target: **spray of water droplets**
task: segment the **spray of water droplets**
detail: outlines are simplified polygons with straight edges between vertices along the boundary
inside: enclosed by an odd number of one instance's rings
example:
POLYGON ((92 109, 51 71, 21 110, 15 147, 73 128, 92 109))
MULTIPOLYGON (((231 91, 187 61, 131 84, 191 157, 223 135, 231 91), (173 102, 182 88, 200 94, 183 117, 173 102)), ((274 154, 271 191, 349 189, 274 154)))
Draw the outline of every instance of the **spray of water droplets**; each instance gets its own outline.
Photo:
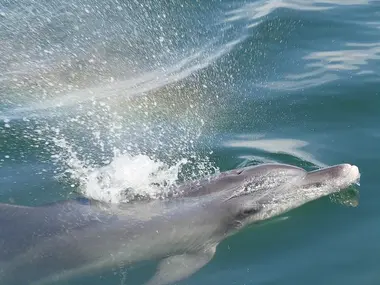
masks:
POLYGON ((160 106, 156 99, 149 103, 143 99, 138 102, 132 102, 126 103, 125 108, 118 109, 113 105, 98 103, 77 107, 81 110, 75 115, 56 121, 53 128, 50 127, 52 123, 45 125, 46 138, 52 142, 51 147, 52 158, 60 169, 57 178, 63 183, 71 185, 73 191, 94 199, 115 203, 147 198, 152 199, 165 198, 175 185, 186 180, 198 178, 216 171, 215 167, 208 157, 208 153, 201 153, 197 151, 197 142, 201 134, 204 120, 197 111, 192 115, 185 112, 178 115, 167 107, 160 106))
POLYGON ((3 100, 0 109, 1 132, 9 144, 15 141, 26 146, 22 151, 12 150, 13 154, 22 152, 37 153, 35 160, 53 163, 58 180, 76 192, 97 199, 114 202, 129 201, 137 197, 162 198, 168 190, 180 182, 211 174, 218 170, 209 158, 210 154, 204 134, 205 125, 213 119, 213 107, 220 103, 217 98, 221 95, 220 82, 209 71, 199 74, 225 55, 244 39, 240 32, 230 29, 228 33, 221 33, 225 13, 217 9, 212 10, 213 17, 209 17, 211 11, 204 5, 181 2, 169 4, 152 1, 144 3, 131 2, 86 0, 79 3, 70 0, 63 3, 52 1, 30 1, 24 4, 10 3, 2 12, 3 28, 0 33, 5 40, 0 55, 0 88, 3 100), (204 19, 212 19, 205 30, 204 19), (218 90, 218 94, 212 94, 213 90, 218 90))

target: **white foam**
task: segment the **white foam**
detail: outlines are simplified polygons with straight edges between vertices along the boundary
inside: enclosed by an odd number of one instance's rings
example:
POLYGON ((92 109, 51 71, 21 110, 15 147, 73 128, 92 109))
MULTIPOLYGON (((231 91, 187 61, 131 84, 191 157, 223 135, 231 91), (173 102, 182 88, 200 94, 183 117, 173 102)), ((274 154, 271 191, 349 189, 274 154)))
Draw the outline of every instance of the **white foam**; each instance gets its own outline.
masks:
POLYGON ((83 181, 81 187, 84 195, 96 199, 116 203, 123 201, 123 202, 135 199, 136 196, 142 196, 146 198, 158 198, 165 197, 171 186, 175 184, 178 178, 178 174, 182 165, 186 163, 185 159, 181 160, 176 164, 170 167, 159 161, 155 161, 144 155, 133 156, 125 154, 114 158, 110 164, 104 167, 90 171, 83 181))
POLYGON ((134 199, 137 196, 142 196, 146 198, 159 198, 164 196, 172 185, 177 181, 181 166, 188 162, 184 159, 180 159, 174 166, 168 166, 158 160, 154 160, 145 155, 139 155, 133 156, 129 154, 116 153, 111 162, 107 165, 98 167, 92 166, 78 158, 76 153, 70 145, 65 139, 55 139, 56 145, 61 147, 62 152, 52 157, 57 160, 65 163, 67 166, 65 173, 69 175, 69 178, 74 180, 79 185, 72 185, 72 187, 77 187, 82 194, 89 198, 112 203, 127 202, 134 199))
MULTIPOLYGON (((63 165, 65 170, 58 174, 57 178, 62 180, 65 184, 70 183, 73 189, 81 195, 94 199, 111 203, 127 202, 138 199, 156 199, 165 198, 169 192, 173 192, 173 187, 178 183, 180 174, 183 174, 182 169, 185 165, 199 170, 195 175, 200 176, 208 175, 212 171, 219 171, 211 167, 211 163, 207 161, 203 161, 199 160, 192 162, 185 158, 179 158, 169 164, 144 154, 139 154, 131 155, 126 151, 122 151, 115 149, 113 157, 109 158, 110 163, 101 165, 97 165, 84 158, 79 158, 74 146, 68 142, 65 138, 59 138, 53 137, 53 143, 61 149, 51 157, 56 161, 57 165, 63 165)), ((193 179, 191 175, 187 179, 193 179)))

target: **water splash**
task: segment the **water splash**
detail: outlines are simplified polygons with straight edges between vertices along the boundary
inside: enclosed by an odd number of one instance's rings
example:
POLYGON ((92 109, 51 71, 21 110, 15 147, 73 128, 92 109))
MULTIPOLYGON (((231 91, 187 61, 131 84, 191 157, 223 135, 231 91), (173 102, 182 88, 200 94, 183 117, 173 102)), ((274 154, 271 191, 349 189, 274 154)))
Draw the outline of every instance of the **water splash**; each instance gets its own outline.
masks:
POLYGON ((66 175, 76 183, 71 186, 87 197, 98 200, 112 203, 127 202, 137 199, 152 199, 165 198, 171 186, 175 185, 178 180, 182 166, 189 162, 185 159, 180 159, 175 165, 169 166, 160 161, 152 159, 146 155, 137 155, 133 156, 127 153, 122 153, 116 152, 112 160, 108 165, 102 166, 94 166, 88 165, 78 158, 77 154, 69 144, 63 139, 55 139, 55 144, 67 152, 65 156, 63 151, 53 157, 53 158, 66 164, 67 166, 66 170, 58 176, 64 180, 66 175))
POLYGON ((59 128, 55 127, 51 129, 48 123, 44 128, 46 139, 53 142, 52 148, 53 158, 56 164, 60 169, 58 177, 63 183, 71 186, 74 191, 91 198, 113 203, 124 202, 139 199, 154 199, 165 198, 168 193, 178 182, 214 173, 216 169, 206 154, 200 154, 196 149, 196 143, 202 132, 203 120, 200 113, 194 111, 194 117, 186 113, 177 116, 173 113, 166 114, 167 109, 161 109, 154 103, 150 105, 145 103, 142 108, 136 108, 127 115, 120 116, 115 109, 97 104, 103 109, 97 110, 92 106, 91 114, 84 113, 55 123, 59 128), (170 121, 161 121, 164 117, 170 121), (69 123, 69 127, 64 125, 69 123))
POLYGON ((183 2, 170 5, 153 1, 143 3, 131 2, 107 2, 95 0, 57 2, 32 0, 9 4, 1 10, 3 47, 0 54, 0 86, 3 103, 0 107, 0 117, 7 136, 13 136, 11 132, 21 127, 22 139, 37 146, 39 153, 50 164, 53 159, 58 179, 74 191, 92 198, 113 202, 129 201, 138 197, 160 198, 178 181, 199 178, 214 172, 216 168, 209 158, 209 151, 206 146, 199 147, 200 138, 216 100, 208 87, 210 80, 198 75, 228 53, 246 37, 240 33, 231 31, 227 33, 220 32, 220 19, 225 15, 219 10, 213 10, 210 18, 210 10, 201 5, 183 2))

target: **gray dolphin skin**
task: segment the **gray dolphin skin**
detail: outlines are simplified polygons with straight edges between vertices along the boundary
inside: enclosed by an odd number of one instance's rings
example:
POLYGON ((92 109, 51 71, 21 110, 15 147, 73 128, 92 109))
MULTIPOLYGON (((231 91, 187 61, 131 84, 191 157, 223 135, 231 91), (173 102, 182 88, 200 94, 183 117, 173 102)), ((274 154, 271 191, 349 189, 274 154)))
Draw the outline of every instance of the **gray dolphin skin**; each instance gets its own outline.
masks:
POLYGON ((146 285, 159 285, 170 284, 187 278, 208 263, 213 257, 217 246, 221 241, 249 225, 272 218, 311 201, 341 190, 358 181, 360 174, 357 167, 347 164, 342 164, 310 172, 294 166, 282 164, 264 164, 229 171, 201 180, 180 186, 177 190, 179 194, 167 199, 144 201, 122 204, 108 204, 83 198, 70 200, 34 207, 0 204, 0 285, 42 285, 71 280, 77 277, 105 273, 114 268, 151 260, 159 262, 156 273, 147 281, 146 285))

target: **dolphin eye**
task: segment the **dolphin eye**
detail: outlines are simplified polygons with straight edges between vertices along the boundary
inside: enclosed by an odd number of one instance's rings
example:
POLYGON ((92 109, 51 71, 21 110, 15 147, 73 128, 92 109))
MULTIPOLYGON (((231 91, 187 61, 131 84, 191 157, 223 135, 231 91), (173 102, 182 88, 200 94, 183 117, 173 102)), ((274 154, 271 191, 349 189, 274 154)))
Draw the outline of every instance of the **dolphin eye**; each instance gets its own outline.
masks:
POLYGON ((258 212, 258 210, 253 208, 249 208, 251 209, 246 209, 241 212, 245 215, 250 215, 254 214, 258 212))
POLYGON ((246 208, 240 211, 237 218, 239 219, 243 219, 254 214, 255 214, 259 212, 259 209, 255 208, 251 207, 253 208, 246 208))
POLYGON ((316 182, 314 183, 313 183, 303 186, 304 189, 317 188, 323 187, 324 185, 324 183, 322 182, 316 182))
POLYGON ((235 174, 239 175, 240 174, 245 171, 243 170, 245 169, 236 169, 235 172, 235 174))

